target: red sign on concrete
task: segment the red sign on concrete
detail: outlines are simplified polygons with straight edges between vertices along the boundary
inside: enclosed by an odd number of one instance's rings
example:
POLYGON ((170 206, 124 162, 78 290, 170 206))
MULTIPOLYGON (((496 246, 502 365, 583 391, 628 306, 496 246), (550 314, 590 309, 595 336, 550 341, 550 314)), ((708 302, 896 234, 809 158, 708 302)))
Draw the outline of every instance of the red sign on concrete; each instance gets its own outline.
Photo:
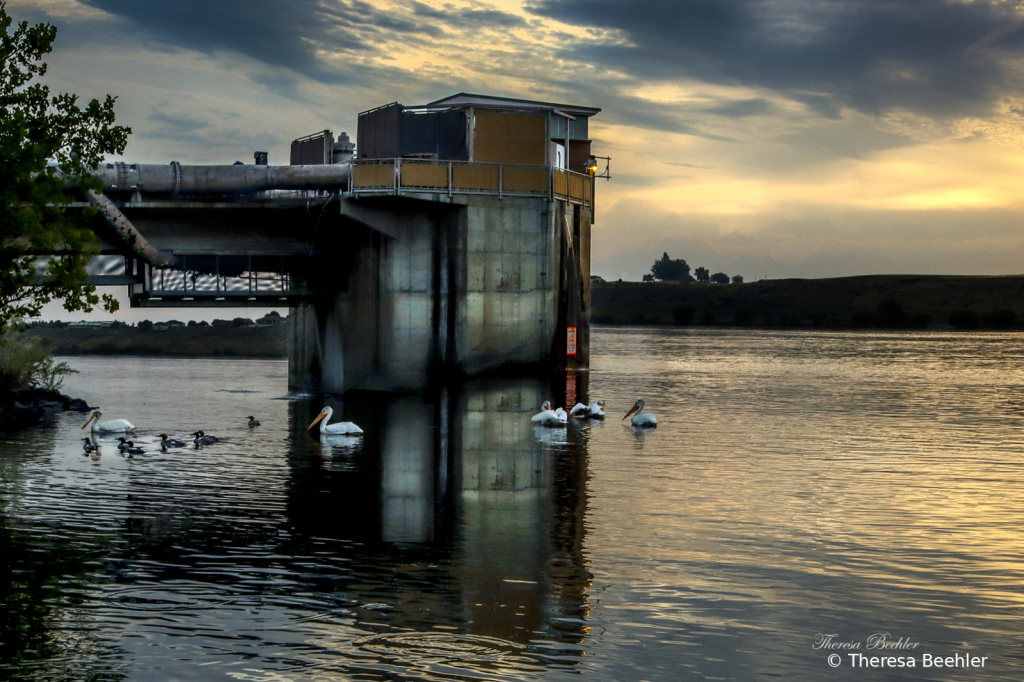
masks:
POLYGON ((577 327, 567 327, 567 355, 577 355, 577 327))

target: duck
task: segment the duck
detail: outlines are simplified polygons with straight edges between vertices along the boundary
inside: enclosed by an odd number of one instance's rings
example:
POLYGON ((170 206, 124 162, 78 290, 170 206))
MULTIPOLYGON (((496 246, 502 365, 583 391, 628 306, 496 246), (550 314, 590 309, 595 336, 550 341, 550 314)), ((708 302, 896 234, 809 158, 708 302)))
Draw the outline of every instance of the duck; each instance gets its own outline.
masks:
POLYGON ((100 449, 99 445, 92 442, 91 438, 83 438, 83 450, 84 454, 99 453, 100 449))
POLYGON ((200 447, 213 444, 219 442, 220 438, 212 435, 207 435, 204 431, 200 430, 191 434, 195 437, 193 441, 196 448, 200 448, 200 447))
POLYGON ((92 423, 91 433, 104 434, 130 432, 135 430, 135 426, 125 419, 118 419, 101 422, 99 420, 102 416, 101 411, 95 411, 81 428, 84 429, 92 423))
POLYGON ((603 419, 605 415, 603 408, 605 404, 605 400, 599 400, 586 405, 579 403, 570 411, 569 415, 574 418, 585 419, 590 418, 603 419))
POLYGON ((653 428, 657 426, 657 420, 653 413, 643 411, 644 405, 644 400, 637 400, 632 408, 626 414, 621 420, 624 420, 632 415, 631 424, 636 427, 648 427, 653 428))
POLYGON ((312 429, 318 422, 322 422, 319 430, 321 434, 334 435, 343 435, 360 436, 363 434, 363 430, 355 424, 351 422, 341 422, 333 424, 328 423, 333 415, 333 409, 329 406, 325 406, 307 429, 312 429))
POLYGON ((567 421, 567 415, 563 408, 553 409, 550 401, 545 400, 541 406, 541 412, 531 417, 531 421, 539 426, 552 427, 561 427, 566 425, 567 421))
POLYGON ((261 425, 260 421, 253 416, 248 416, 248 424, 249 428, 253 428, 257 427, 261 425))
POLYGON ((160 441, 161 450, 165 452, 171 448, 178 448, 185 447, 186 443, 178 439, 171 438, 166 434, 160 434, 161 442, 160 441))
POLYGON ((124 437, 118 438, 119 444, 118 448, 120 454, 125 455, 130 457, 134 455, 144 454, 144 449, 140 447, 135 447, 133 441, 129 441, 124 437))

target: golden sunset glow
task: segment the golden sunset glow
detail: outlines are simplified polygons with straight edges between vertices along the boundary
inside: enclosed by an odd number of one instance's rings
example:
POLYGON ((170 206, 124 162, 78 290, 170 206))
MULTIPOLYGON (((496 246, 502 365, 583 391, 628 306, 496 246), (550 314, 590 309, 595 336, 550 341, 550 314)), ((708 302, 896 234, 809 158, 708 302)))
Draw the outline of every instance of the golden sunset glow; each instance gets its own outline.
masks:
MULTIPOLYGON (((975 244, 996 212, 1001 232, 1020 209, 1024 159, 1024 55, 1012 40, 1020 11, 1012 4, 988 1, 895 3, 890 14, 857 3, 739 2, 723 13, 657 0, 631 4, 574 0, 351 3, 343 0, 311 0, 280 7, 267 3, 218 3, 195 17, 169 3, 132 4, 116 0, 36 0, 9 8, 17 19, 53 22, 59 31, 48 77, 57 87, 88 96, 117 95, 119 119, 134 129, 124 158, 144 162, 226 163, 250 160, 254 149, 269 149, 271 164, 285 160, 290 139, 325 128, 354 134, 358 112, 393 101, 416 105, 462 91, 602 107, 590 128, 595 154, 611 157, 612 181, 599 183, 593 273, 636 280, 663 250, 709 267, 752 276, 838 276, 898 269, 903 248, 917 270, 936 273, 997 274, 1024 270, 1006 257, 1006 245, 968 265, 928 254, 934 243, 929 233, 962 224, 956 238, 975 244), (778 252, 780 226, 797 222, 814 238, 820 255, 778 252), (897 238, 920 211, 929 217, 900 239, 901 246, 871 260, 872 238, 862 229, 889 231, 897 238), (905 35, 893 43, 883 36, 895 14, 905 35), (722 239, 738 232, 752 243, 739 252, 722 239), (688 226, 700 224, 702 237, 695 240, 688 226), (109 37, 119 44, 116 54, 105 48, 109 37)), ((1024 253, 1024 223, 1007 240, 1024 253)))

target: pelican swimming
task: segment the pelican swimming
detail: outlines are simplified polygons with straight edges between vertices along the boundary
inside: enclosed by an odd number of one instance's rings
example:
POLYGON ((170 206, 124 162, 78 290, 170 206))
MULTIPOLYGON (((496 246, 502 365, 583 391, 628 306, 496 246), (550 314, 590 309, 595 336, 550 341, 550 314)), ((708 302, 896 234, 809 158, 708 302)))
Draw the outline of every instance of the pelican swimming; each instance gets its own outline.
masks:
POLYGON ((130 441, 123 437, 117 439, 120 443, 118 447, 120 454, 130 456, 138 454, 143 454, 144 452, 143 448, 134 446, 134 442, 130 441))
POLYGON ((638 427, 657 427, 657 418, 651 412, 643 412, 644 404, 644 400, 637 400, 633 407, 629 411, 621 420, 624 420, 631 415, 634 415, 631 420, 632 425, 638 427))
POLYGON ((606 405, 604 400, 599 400, 587 405, 579 403, 568 413, 571 417, 583 419, 590 418, 602 419, 606 416, 602 408, 606 405))
POLYGON ((91 438, 83 438, 83 450, 85 454, 99 453, 100 449, 100 446, 92 442, 91 438))
POLYGON ((196 448, 200 448, 200 447, 213 444, 219 442, 220 438, 212 435, 207 435, 204 431, 200 430, 191 434, 195 437, 193 442, 194 442, 196 448))
POLYGON ((118 419, 101 422, 99 420, 102 415, 101 411, 95 411, 81 428, 84 429, 92 423, 91 432, 100 434, 130 432, 135 430, 135 426, 125 419, 118 419))
POLYGON ((169 448, 178 448, 185 447, 186 443, 178 439, 171 438, 166 434, 160 434, 161 442, 161 449, 166 452, 169 448))
POLYGON ((252 428, 260 426, 260 421, 253 416, 248 416, 248 424, 249 428, 252 428))
POLYGON ((565 426, 567 422, 567 415, 562 407, 553 411, 550 401, 544 401, 541 406, 541 412, 531 417, 531 421, 538 425, 548 427, 558 427, 565 426))
POLYGON ((363 434, 363 430, 355 424, 351 422, 341 422, 333 424, 328 424, 333 414, 333 409, 326 405, 310 425, 307 430, 311 428, 322 420, 320 427, 320 434, 337 435, 348 435, 357 436, 363 434))

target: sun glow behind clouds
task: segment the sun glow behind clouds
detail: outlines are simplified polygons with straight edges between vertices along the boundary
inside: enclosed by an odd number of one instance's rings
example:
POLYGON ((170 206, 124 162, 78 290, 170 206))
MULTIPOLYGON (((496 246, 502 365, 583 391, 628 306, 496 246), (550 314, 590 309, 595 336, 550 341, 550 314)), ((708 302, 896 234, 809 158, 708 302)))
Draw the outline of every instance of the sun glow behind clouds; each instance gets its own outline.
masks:
MULTIPOLYGON (((119 119, 134 127, 126 159, 144 162, 251 162, 253 149, 269 149, 272 162, 287 159, 289 139, 323 128, 355 134, 357 112, 392 101, 416 104, 464 91, 601 106, 590 127, 595 154, 612 156, 613 181, 597 185, 596 274, 604 267, 637 279, 666 247, 655 239, 645 240, 646 253, 630 261, 639 229, 678 220, 712 227, 681 256, 700 261, 700 249, 720 254, 711 235, 746 234, 768 254, 773 226, 790 219, 821 226, 821 253, 853 248, 860 212, 871 212, 873 224, 904 230, 906 215, 931 210, 937 215, 978 216, 960 235, 983 229, 992 211, 1023 211, 1021 169, 1024 160, 1024 63, 1008 13, 1022 11, 1011 3, 992 14, 990 4, 891 0, 884 11, 873 3, 797 0, 734 0, 726 12, 663 0, 639 0, 633 5, 583 0, 399 1, 368 4, 341 0, 305 0, 289 4, 286 13, 259 1, 236 9, 248 23, 264 15, 285 26, 259 25, 266 33, 232 35, 232 24, 197 38, 197 26, 229 16, 223 6, 183 17, 170 1, 135 4, 120 0, 28 0, 8 9, 58 24, 59 35, 50 75, 60 88, 90 96, 117 94, 119 119), (827 226, 842 225, 846 241, 829 244, 827 226), (303 57, 276 49, 289 38, 303 57), (108 35, 118 38, 116 55, 108 50, 108 35)), ((788 257, 776 249, 772 275, 818 273, 813 254, 788 257)), ((926 230, 877 256, 879 269, 904 248, 916 255, 931 251, 934 241, 926 230)), ((1005 246, 992 248, 989 270, 983 257, 971 261, 976 272, 996 273, 1005 266, 1005 246)), ((865 250, 877 243, 865 233, 865 250)))

